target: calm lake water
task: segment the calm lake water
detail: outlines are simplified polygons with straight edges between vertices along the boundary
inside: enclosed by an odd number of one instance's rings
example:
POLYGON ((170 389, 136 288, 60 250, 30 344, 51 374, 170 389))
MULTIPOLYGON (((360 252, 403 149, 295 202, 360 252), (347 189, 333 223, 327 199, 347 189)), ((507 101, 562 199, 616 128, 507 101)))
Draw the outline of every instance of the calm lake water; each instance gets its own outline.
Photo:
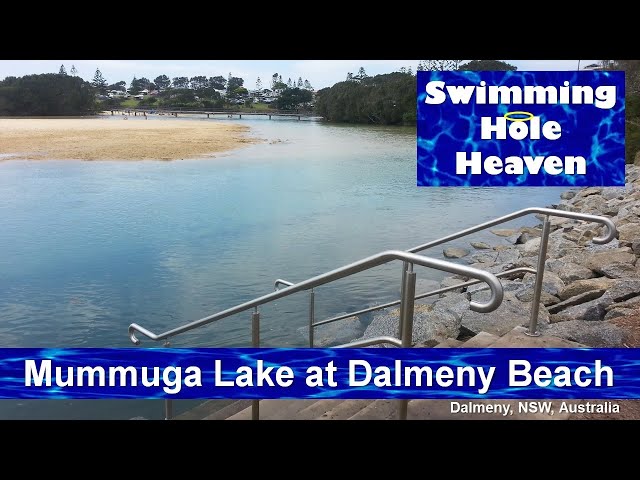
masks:
MULTIPOLYGON (((530 206, 545 206, 558 202, 559 188, 416 188, 415 128, 328 125, 312 121, 242 119, 264 142, 210 159, 158 162, 0 161, 0 345, 6 347, 131 347, 126 328, 132 321, 159 333, 272 291, 276 277, 297 282, 386 249, 405 249, 506 213, 530 206)), ((399 298, 400 263, 364 272, 316 290, 316 319, 399 298)), ((162 418, 162 405, 157 401, 24 401, 0 400, 0 418, 162 418)), ((263 346, 305 346, 306 339, 301 332, 307 323, 308 293, 301 293, 261 308, 263 346)), ((250 342, 250 311, 174 338, 171 346, 248 346, 250 342)), ((481 233, 451 245, 468 246, 468 240, 499 241, 491 233, 481 233)), ((419 279, 441 279, 445 273, 417 268, 419 279)), ((442 259, 442 246, 423 253, 442 259)), ((162 346, 144 338, 141 348, 162 346)), ((178 412, 194 403, 178 402, 178 412)), ((535 224, 533 217, 520 223, 535 224)))

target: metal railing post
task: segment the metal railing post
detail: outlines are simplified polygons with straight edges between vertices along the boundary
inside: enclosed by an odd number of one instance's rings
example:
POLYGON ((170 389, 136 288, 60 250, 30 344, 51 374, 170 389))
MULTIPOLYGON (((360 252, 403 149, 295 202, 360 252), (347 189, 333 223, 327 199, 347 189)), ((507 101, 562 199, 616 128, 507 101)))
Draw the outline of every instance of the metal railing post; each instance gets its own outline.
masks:
POLYGON ((406 277, 409 263, 407 261, 403 261, 402 268, 401 284, 400 293, 400 305, 399 316, 400 320, 398 328, 398 338, 402 340, 403 332, 403 327, 402 318, 404 318, 404 313, 403 315, 405 304, 404 300, 406 277))
MULTIPOLYGON (((256 306, 252 315, 252 346, 256 348, 260 347, 260 314, 257 306, 256 306)), ((252 400, 252 420, 259 420, 259 400, 252 400)))
MULTIPOLYGON (((169 398, 167 398, 164 402, 164 406, 165 420, 171 420, 173 417, 173 400, 169 398)), ((167 348, 170 347, 170 343, 169 339, 166 339, 163 345, 163 346, 167 348)))
POLYGON ((310 291, 309 306, 309 347, 314 349, 314 331, 315 325, 314 327, 315 317, 315 295, 313 287, 310 291))
POLYGON ((531 310, 529 329, 525 333, 526 335, 536 337, 541 335, 537 330, 537 324, 539 311, 539 307, 542 287, 546 260, 546 256, 550 231, 550 224, 549 217, 547 214, 543 222, 542 233, 536 269, 536 275, 531 310))
MULTIPOLYGON (((412 344, 413 320, 414 314, 416 274, 413 270, 413 264, 406 262, 408 266, 404 272, 403 293, 401 307, 400 326, 401 324, 401 334, 400 338, 402 343, 402 348, 410 348, 412 344)), ((399 407, 398 420, 407 420, 408 400, 402 398, 399 402, 399 407)))

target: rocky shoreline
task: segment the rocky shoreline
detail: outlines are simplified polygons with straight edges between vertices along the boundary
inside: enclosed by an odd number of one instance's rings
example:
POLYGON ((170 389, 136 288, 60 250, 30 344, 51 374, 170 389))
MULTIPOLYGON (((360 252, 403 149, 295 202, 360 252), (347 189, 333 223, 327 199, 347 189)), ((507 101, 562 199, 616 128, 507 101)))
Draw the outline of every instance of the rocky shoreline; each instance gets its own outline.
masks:
MULTIPOLYGON (((550 207, 562 210, 610 217, 618 228, 618 238, 605 245, 592 244, 589 240, 603 233, 603 225, 552 216, 538 324, 541 332, 595 347, 620 347, 625 345, 625 331, 609 321, 635 312, 640 305, 640 278, 636 263, 640 254, 640 166, 626 165, 626 187, 593 187, 572 189, 562 193, 559 203, 550 207)), ((535 274, 521 273, 502 279, 505 294, 503 304, 494 312, 483 314, 469 311, 468 301, 488 299, 487 287, 480 284, 441 294, 433 303, 433 297, 416 303, 414 321, 414 342, 426 347, 435 345, 449 338, 467 338, 482 331, 501 336, 515 327, 528 325, 535 274)), ((494 273, 520 267, 536 267, 542 223, 535 226, 512 229, 504 228, 489 230, 502 240, 503 244, 492 245, 482 242, 471 241, 468 248, 458 245, 443 250, 444 258, 459 258, 474 267, 494 273)), ((397 336, 399 308, 377 311, 361 338, 369 338, 382 335, 397 336)), ((459 276, 444 278, 440 285, 445 288, 468 280, 459 276)), ((347 322, 358 322, 355 317, 347 322)))

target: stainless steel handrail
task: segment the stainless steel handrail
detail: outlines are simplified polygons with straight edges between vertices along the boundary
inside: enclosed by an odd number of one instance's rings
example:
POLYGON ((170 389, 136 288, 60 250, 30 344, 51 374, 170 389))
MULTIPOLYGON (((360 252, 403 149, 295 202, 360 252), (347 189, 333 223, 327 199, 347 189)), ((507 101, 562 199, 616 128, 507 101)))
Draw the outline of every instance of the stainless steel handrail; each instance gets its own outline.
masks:
MULTIPOLYGON (((331 318, 313 323, 316 327, 366 313, 383 309, 398 305, 401 303, 401 299, 387 303, 378 305, 346 314, 342 314, 331 318)), ((413 299, 417 300, 442 293, 445 293, 456 289, 481 283, 481 280, 474 280, 470 281, 464 282, 452 286, 446 287, 416 295, 413 299)), ((536 273, 536 270, 530 267, 519 267, 494 274, 498 278, 521 272, 528 273, 536 273)))
POLYGON ((281 285, 288 286, 292 286, 293 284, 294 283, 281 279, 276 279, 274 283, 274 287, 277 291, 279 288, 277 288, 281 285))
POLYGON ((230 308, 160 334, 156 334, 133 322, 128 329, 131 341, 136 345, 141 344, 135 334, 137 332, 155 341, 166 339, 264 304, 269 302, 343 278, 395 260, 401 260, 410 264, 416 264, 469 277, 478 279, 487 283, 491 290, 491 295, 488 301, 484 303, 474 301, 470 301, 470 309, 479 312, 490 312, 499 306, 503 297, 502 283, 491 273, 467 266, 396 250, 388 250, 295 284, 230 308))
MULTIPOLYGON (((554 209, 538 207, 529 207, 483 223, 412 248, 406 251, 414 253, 461 238, 485 229, 494 226, 531 214, 540 214, 544 215, 542 238, 538 256, 537 269, 526 267, 506 271, 495 275, 499 277, 518 271, 524 271, 536 274, 536 280, 534 288, 534 296, 528 333, 533 336, 539 335, 536 330, 540 296, 548 239, 550 231, 549 217, 553 216, 602 224, 607 228, 606 234, 600 237, 591 238, 592 243, 601 244, 608 243, 616 237, 617 231, 616 227, 612 220, 606 217, 554 209), (536 273, 541 271, 542 275, 536 273)), ((401 299, 380 305, 337 316, 317 322, 310 315, 309 330, 309 345, 313 347, 314 330, 316 327, 362 314, 401 304, 401 299)), ((463 283, 453 286, 424 293, 415 297, 416 300, 425 297, 453 290, 479 282, 463 283)), ((278 283, 292 284, 286 280, 278 279, 275 284, 277 289, 278 283)))
POLYGON ((617 232, 616 227, 612 220, 606 217, 554 209, 546 208, 530 207, 512 213, 446 236, 441 238, 412 248, 406 251, 414 253, 457 239, 499 224, 521 217, 531 214, 542 214, 548 216, 554 216, 599 223, 607 227, 607 234, 601 237, 593 237, 592 242, 598 244, 604 244, 609 242, 615 238, 617 232))

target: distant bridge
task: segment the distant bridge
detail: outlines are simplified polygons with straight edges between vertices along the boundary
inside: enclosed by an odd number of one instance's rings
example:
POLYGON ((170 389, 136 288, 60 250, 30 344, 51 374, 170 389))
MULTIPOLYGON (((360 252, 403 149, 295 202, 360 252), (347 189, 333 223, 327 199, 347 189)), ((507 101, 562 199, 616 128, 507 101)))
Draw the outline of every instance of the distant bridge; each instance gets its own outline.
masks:
POLYGON ((205 115, 209 118, 216 115, 225 115, 229 118, 247 116, 266 116, 270 119, 273 117, 282 117, 297 118, 298 121, 304 118, 323 118, 323 117, 308 111, 297 111, 275 110, 266 111, 256 110, 241 111, 227 110, 184 109, 180 108, 169 109, 157 108, 126 108, 120 107, 105 110, 111 112, 111 115, 118 113, 137 116, 142 115, 146 116, 147 113, 160 114, 168 115, 178 117, 178 114, 190 114, 188 115, 198 114, 205 115))

